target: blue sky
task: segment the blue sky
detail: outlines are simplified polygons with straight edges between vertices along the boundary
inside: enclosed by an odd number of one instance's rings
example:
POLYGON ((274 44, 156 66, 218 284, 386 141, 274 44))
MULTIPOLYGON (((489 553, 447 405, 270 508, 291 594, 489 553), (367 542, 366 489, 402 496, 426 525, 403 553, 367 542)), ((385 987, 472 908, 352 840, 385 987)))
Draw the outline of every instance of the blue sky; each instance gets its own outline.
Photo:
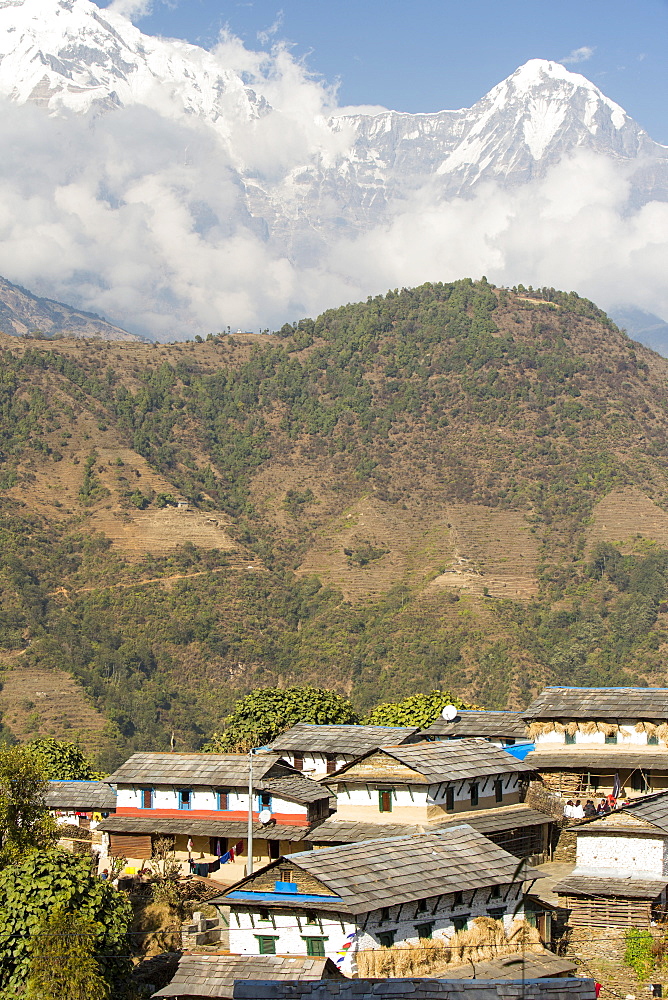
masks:
MULTIPOLYGON (((656 141, 668 143, 668 0, 495 0, 249 0, 120 0, 151 12, 134 20, 145 33, 177 36, 210 48, 224 26, 243 39, 248 48, 260 49, 280 40, 291 42, 293 54, 305 58, 310 69, 330 82, 339 81, 340 104, 380 104, 398 110, 414 112, 469 106, 526 60, 536 57, 569 61, 570 68, 586 75, 642 125, 656 141)), ((97 0, 104 7, 108 0, 97 0)))

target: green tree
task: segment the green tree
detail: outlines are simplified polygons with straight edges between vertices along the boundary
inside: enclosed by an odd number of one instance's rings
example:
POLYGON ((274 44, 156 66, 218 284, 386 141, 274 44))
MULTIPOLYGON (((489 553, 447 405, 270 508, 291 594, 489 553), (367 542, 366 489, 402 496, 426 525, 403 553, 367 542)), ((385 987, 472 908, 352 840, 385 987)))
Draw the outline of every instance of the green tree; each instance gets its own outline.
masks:
POLYGON ((45 918, 30 944, 30 960, 26 992, 26 1000, 106 1000, 109 996, 109 986, 101 974, 100 967, 94 955, 100 927, 87 916, 58 908, 45 918))
POLYGON ((42 762, 33 750, 23 744, 9 747, 0 747, 0 868, 10 864, 28 851, 38 851, 52 846, 57 838, 55 824, 44 803, 44 796, 49 784, 42 762))
POLYGON ((131 971, 126 934, 133 914, 128 899, 109 883, 92 875, 88 859, 54 849, 35 854, 0 871, 0 989, 9 993, 24 984, 29 975, 34 954, 33 939, 57 910, 86 920, 85 938, 90 941, 89 953, 97 956, 102 976, 115 996, 120 992, 131 971))
POLYGON ((290 687, 282 689, 266 688, 257 689, 237 702, 232 712, 224 721, 225 728, 223 734, 215 734, 202 749, 206 752, 245 751, 253 747, 267 744, 282 732, 299 722, 315 724, 335 724, 358 723, 358 718, 349 700, 333 692, 306 685, 290 687))
POLYGON ((26 745, 33 751, 42 764, 47 778, 54 780, 85 780, 94 778, 96 773, 92 764, 81 749, 74 743, 60 740, 50 737, 44 737, 32 741, 26 745))
POLYGON ((387 703, 379 705, 370 712, 363 720, 363 724, 391 726, 416 726, 425 727, 434 722, 444 707, 449 704, 461 709, 473 708, 477 706, 468 704, 446 691, 434 690, 428 693, 421 693, 410 696, 397 703, 387 703))

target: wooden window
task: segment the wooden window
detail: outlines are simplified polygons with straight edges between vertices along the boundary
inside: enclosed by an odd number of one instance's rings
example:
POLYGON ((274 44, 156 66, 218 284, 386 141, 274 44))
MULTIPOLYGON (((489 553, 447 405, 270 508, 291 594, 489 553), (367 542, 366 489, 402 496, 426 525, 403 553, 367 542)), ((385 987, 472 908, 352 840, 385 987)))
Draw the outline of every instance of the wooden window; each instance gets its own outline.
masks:
POLYGON ((391 947, 394 943, 396 933, 395 929, 390 931, 384 931, 378 933, 378 938, 379 944, 383 947, 391 947))
POLYGON ((472 783, 470 786, 470 802, 471 806, 477 806, 479 801, 479 787, 478 783, 472 783))
POLYGON ((392 790, 388 789, 380 789, 378 793, 379 797, 379 812, 383 813, 388 812, 392 812, 392 790))
POLYGON ((180 789, 178 795, 179 809, 185 810, 189 810, 191 808, 192 798, 192 789, 180 789))
POLYGON ((141 807, 145 809, 149 809, 153 808, 153 788, 142 788, 141 791, 141 807))
POLYGON ((488 908, 488 916, 493 919, 497 920, 501 920, 505 915, 505 908, 501 907, 488 908))
POLYGON ((490 899, 499 898, 501 894, 501 889, 499 885, 495 885, 491 887, 489 897, 490 899))
POLYGON ((417 934, 420 939, 431 939, 435 921, 416 924, 416 930, 417 934))
POLYGON ((463 905, 463 891, 455 891, 453 899, 453 907, 459 907, 463 905))
POLYGON ((280 840, 268 840, 269 852, 269 856, 270 860, 278 860, 280 856, 280 840))
POLYGON ((278 936, 268 935, 256 935, 260 955, 276 955, 276 941, 278 940, 278 936))
POLYGON ((225 788, 221 788, 217 790, 217 809, 220 811, 227 811, 229 808, 229 789, 225 788))
POLYGON ((380 912, 380 922, 386 921, 390 919, 390 912, 388 907, 383 907, 380 912))
POLYGON ((454 786, 449 786, 446 790, 446 811, 454 811, 455 805, 455 791, 454 786))
POLYGON ((335 757, 331 755, 326 755, 326 773, 330 774, 334 773, 337 769, 337 762, 335 757))
POLYGON ((454 928, 456 932, 459 932, 467 929, 470 916, 470 914, 466 914, 454 918, 453 921, 454 928))
POLYGON ((427 899, 418 899, 416 907, 416 914, 419 913, 427 911, 427 899))
POLYGON ((304 769, 304 759, 303 754, 298 755, 296 753, 293 758, 293 764, 294 768, 300 771, 304 769))
POLYGON ((260 921, 270 921, 270 914, 268 908, 260 908, 258 915, 260 921))
POLYGON ((503 783, 502 779, 497 779, 494 783, 495 800, 498 804, 503 801, 503 783))
POLYGON ((289 867, 285 867, 281 866, 279 869, 279 880, 285 882, 289 882, 293 881, 293 870, 289 867))
POLYGON ((307 914, 306 923, 310 925, 319 924, 319 919, 318 914, 313 911, 307 914))
POLYGON ((305 937, 302 939, 306 942, 307 955, 311 957, 325 957, 325 941, 328 939, 324 937, 305 937))

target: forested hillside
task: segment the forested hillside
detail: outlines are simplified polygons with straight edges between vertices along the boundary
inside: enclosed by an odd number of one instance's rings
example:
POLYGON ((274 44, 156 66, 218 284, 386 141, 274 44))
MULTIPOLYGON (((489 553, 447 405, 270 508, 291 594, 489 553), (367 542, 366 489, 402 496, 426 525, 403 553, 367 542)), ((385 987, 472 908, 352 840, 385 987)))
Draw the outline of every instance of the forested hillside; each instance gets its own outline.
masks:
POLYGON ((203 342, 166 345, 0 339, 0 538, 2 722, 22 740, 47 731, 103 746, 103 763, 137 747, 196 747, 215 730, 232 702, 252 686, 308 682, 349 693, 358 708, 439 685, 488 707, 521 706, 542 683, 667 683, 668 515, 668 361, 627 339, 592 302, 553 290, 496 289, 483 279, 393 292, 260 336, 222 335, 203 342))

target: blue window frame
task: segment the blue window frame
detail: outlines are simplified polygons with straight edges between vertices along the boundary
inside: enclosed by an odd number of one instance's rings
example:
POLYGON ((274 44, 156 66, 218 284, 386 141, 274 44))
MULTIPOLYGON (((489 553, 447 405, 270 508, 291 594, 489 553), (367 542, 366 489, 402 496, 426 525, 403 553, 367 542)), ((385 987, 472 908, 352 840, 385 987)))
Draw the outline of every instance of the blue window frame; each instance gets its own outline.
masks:
POLYGON ((178 799, 179 809, 188 810, 191 808, 192 800, 192 789, 180 789, 178 793, 178 799))
POLYGON ((258 811, 266 810, 272 811, 272 798, 271 793, 267 792, 260 792, 258 796, 258 811))
POLYGON ((141 808, 146 809, 153 809, 153 801, 154 795, 153 788, 140 788, 140 794, 141 808))

